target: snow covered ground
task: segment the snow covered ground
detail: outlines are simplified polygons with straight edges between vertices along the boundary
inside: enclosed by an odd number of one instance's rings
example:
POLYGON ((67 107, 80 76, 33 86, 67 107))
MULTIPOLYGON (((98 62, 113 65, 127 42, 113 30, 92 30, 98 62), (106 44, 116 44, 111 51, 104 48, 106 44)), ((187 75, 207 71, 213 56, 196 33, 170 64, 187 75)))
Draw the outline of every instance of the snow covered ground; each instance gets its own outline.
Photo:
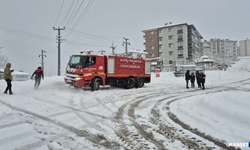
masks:
MULTIPOLYGON (((33 87, 34 81, 28 81, 12 82, 14 95, 8 95, 0 94, 0 149, 6 150, 19 149, 53 150, 64 149, 89 150, 106 149, 122 150, 141 149, 232 149, 238 148, 248 149, 248 143, 250 140, 250 99, 250 58, 243 58, 226 71, 206 71, 206 90, 201 90, 197 88, 186 89, 184 77, 175 78, 172 72, 161 72, 160 77, 156 78, 154 73, 152 73, 152 82, 139 89, 131 89, 127 90, 119 88, 107 87, 102 87, 99 91, 91 92, 90 89, 75 89, 66 85, 63 80, 62 76, 47 77, 43 80, 39 89, 34 91, 33 87)), ((5 81, 0 80, 0 88, 3 92, 6 86, 5 81)))

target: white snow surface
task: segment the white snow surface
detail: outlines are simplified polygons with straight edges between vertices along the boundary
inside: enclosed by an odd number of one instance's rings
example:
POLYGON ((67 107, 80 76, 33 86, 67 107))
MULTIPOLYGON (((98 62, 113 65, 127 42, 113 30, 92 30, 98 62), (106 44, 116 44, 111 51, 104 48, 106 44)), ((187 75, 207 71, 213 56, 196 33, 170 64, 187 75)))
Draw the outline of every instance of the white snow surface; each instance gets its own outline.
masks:
POLYGON ((238 144, 235 148, 248 149, 248 145, 244 146, 241 145, 250 141, 250 65, 250 58, 246 57, 237 62, 225 71, 206 71, 206 90, 197 89, 197 83, 195 88, 186 89, 184 77, 175 77, 172 72, 161 72, 158 78, 153 72, 151 78, 151 83, 145 85, 141 88, 126 89, 108 86, 102 87, 97 91, 91 92, 90 89, 76 89, 65 84, 62 76, 45 77, 38 90, 33 89, 34 81, 12 81, 12 88, 14 95, 10 95, 2 94, 7 85, 4 80, 0 80, 0 88, 2 92, 0 95, 0 150, 25 149, 40 149, 38 150, 61 149, 92 150, 109 149, 193 149, 179 138, 187 139, 189 143, 195 142, 200 149, 223 149, 221 146, 206 138, 210 136, 214 139, 229 147, 229 143, 238 144), (170 114, 189 127, 189 129, 174 120, 170 114), (202 137, 199 133, 203 134, 207 137, 202 137))

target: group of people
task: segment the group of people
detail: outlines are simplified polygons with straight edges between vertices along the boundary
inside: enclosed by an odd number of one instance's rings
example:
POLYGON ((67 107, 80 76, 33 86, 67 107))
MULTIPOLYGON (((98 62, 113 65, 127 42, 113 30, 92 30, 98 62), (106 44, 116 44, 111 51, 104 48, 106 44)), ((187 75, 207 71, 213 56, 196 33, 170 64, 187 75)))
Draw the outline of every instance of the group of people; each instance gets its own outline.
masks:
MULTIPOLYGON (((5 88, 4 94, 8 94, 8 90, 9 91, 9 95, 12 95, 13 94, 12 90, 12 86, 11 81, 12 81, 12 77, 11 73, 15 70, 13 68, 11 71, 10 67, 11 69, 11 63, 7 63, 5 68, 4 71, 4 80, 6 81, 7 85, 6 90, 5 88)), ((37 67, 39 68, 35 70, 30 79, 34 78, 32 77, 35 76, 35 81, 34 88, 37 89, 38 89, 39 84, 40 86, 41 78, 44 79, 44 76, 43 71, 41 67, 37 67)))
POLYGON ((205 78, 206 76, 203 72, 199 73, 199 71, 196 71, 195 74, 193 73, 192 72, 190 76, 190 70, 187 70, 185 74, 186 86, 186 88, 189 88, 189 79, 191 83, 191 88, 194 88, 195 86, 194 81, 195 83, 195 79, 196 79, 198 87, 199 89, 200 87, 203 91, 205 88, 205 84, 204 86, 205 82, 205 78))

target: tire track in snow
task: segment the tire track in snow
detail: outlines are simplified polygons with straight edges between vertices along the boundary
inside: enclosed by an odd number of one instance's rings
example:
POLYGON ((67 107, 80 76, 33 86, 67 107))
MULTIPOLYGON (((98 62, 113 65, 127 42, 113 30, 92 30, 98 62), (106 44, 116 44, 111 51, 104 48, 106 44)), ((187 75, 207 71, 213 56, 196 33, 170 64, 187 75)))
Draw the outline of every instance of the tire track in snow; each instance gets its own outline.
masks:
POLYGON ((32 97, 33 99, 41 101, 47 103, 51 105, 59 106, 60 107, 69 109, 73 111, 83 112, 93 116, 102 118, 103 119, 109 119, 109 118, 98 114, 92 113, 88 111, 86 111, 72 107, 56 103, 52 101, 48 101, 44 100, 34 97, 32 97))
MULTIPOLYGON (((164 93, 153 93, 153 96, 150 92, 148 95, 146 95, 133 99, 126 103, 121 106, 118 111, 116 116, 115 117, 116 120, 120 120, 121 122, 124 118, 123 117, 125 109, 125 108, 129 108, 128 115, 129 117, 130 115, 130 120, 138 132, 139 136, 140 136, 156 145, 156 147, 162 149, 163 145, 162 147, 162 143, 152 138, 149 133, 147 133, 143 127, 138 124, 135 120, 136 120, 134 113, 135 108, 137 108, 140 103, 145 101, 151 97, 158 96, 164 93), (147 97, 147 96, 151 94, 151 96, 147 97), (138 98, 142 98, 139 101, 138 98), (133 104, 133 101, 137 101, 135 102, 133 104)), ((200 147, 202 147, 206 149, 213 149, 213 147, 204 146, 206 145, 200 143, 203 142, 199 140, 195 141, 191 141, 190 139, 185 139, 182 137, 176 136, 172 136, 176 133, 172 133, 172 135, 169 135, 165 138, 173 139, 173 137, 174 137, 180 141, 189 148, 196 148, 200 146, 200 145, 204 145, 200 147)), ((209 89, 212 92, 208 92, 211 93, 225 91, 226 89, 224 88, 218 91, 218 90, 222 86, 215 86, 215 87, 208 89, 204 90, 206 91, 205 93, 203 90, 191 90, 185 91, 185 93, 189 93, 189 96, 193 96, 197 95, 197 92, 198 91, 200 91, 200 94, 207 94, 209 89), (196 92, 195 94, 192 93, 196 92)), ((116 133, 120 138, 128 143, 131 143, 131 140, 124 137, 127 137, 129 133, 126 123, 121 123, 120 128, 120 133, 116 133)), ((222 143, 217 139, 214 140, 210 138, 202 137, 202 135, 196 134, 196 135, 202 139, 207 139, 211 142, 220 147, 224 148, 228 148, 229 147, 225 147, 224 143, 222 143)), ((179 94, 184 93, 182 92, 177 92, 173 91, 168 93, 168 92, 163 94, 178 94, 175 96, 180 96, 179 94)), ((165 130, 166 131, 170 129, 170 127, 165 127, 161 126, 161 130, 165 130)), ((237 84, 240 82, 236 81, 231 83, 232 84, 237 84)), ((241 82, 247 81, 250 79, 245 79, 240 81, 241 82)), ((179 98, 177 100, 187 97, 187 94, 186 96, 179 98)), ((161 100, 165 102, 166 99, 161 100)), ((233 89, 229 87, 228 87, 226 88, 233 89)), ((172 119, 174 118, 170 118, 171 116, 168 118, 172 119)), ((151 111, 154 112, 154 110, 151 111)))
POLYGON ((1 103, 8 107, 17 111, 25 113, 45 121, 48 122, 49 122, 66 130, 72 133, 77 135, 77 136, 86 138, 88 140, 94 144, 97 144, 105 147, 106 148, 110 149, 112 147, 117 147, 119 144, 113 141, 111 141, 107 140, 104 136, 100 135, 94 135, 84 130, 80 130, 76 128, 62 123, 55 120, 53 120, 44 116, 37 114, 36 113, 25 110, 18 107, 13 106, 7 103, 0 100, 0 104, 1 103))
MULTIPOLYGON (((215 138, 211 136, 201 132, 196 129, 191 128, 191 127, 180 120, 170 111, 170 104, 176 101, 183 99, 183 97, 181 98, 177 98, 168 102, 167 101, 167 105, 166 109, 168 110, 168 113, 167 113, 170 119, 181 126, 185 129, 207 140, 214 143, 216 145, 224 149, 231 150, 235 150, 237 149, 233 147, 229 147, 218 139, 215 138)), ((217 87, 207 90, 206 90, 205 94, 217 93, 220 92, 233 90, 238 88, 236 87, 233 88, 228 86, 224 87, 220 86, 221 87, 217 87)), ((237 86, 240 87, 242 82, 249 81, 250 79, 249 77, 248 79, 246 79, 230 83, 228 84, 227 82, 227 85, 238 84, 240 83, 241 84, 237 86)), ((196 95, 191 95, 187 97, 197 96, 197 93, 196 95)), ((165 101, 164 99, 163 101, 165 101)))
POLYGON ((141 96, 137 97, 122 105, 119 109, 115 117, 114 116, 115 120, 119 125, 118 131, 116 131, 117 136, 125 143, 127 147, 134 149, 152 149, 152 148, 152 145, 150 148, 150 143, 153 143, 155 146, 153 149, 156 149, 156 147, 163 150, 164 148, 161 142, 156 141, 152 135, 144 131, 141 126, 140 126, 134 121, 132 121, 136 118, 131 117, 131 114, 133 110, 131 110, 130 105, 135 104, 131 102, 137 101, 136 102, 140 101, 144 101, 146 98, 150 98, 154 97, 159 94, 161 94, 162 93, 157 93, 151 94, 153 93, 148 93, 141 96), (132 125, 135 129, 134 130, 136 131, 130 131, 127 126, 130 126, 130 124, 124 122, 124 118, 123 115, 125 115, 124 112, 126 107, 128 107, 128 116, 130 116, 130 121, 132 125))

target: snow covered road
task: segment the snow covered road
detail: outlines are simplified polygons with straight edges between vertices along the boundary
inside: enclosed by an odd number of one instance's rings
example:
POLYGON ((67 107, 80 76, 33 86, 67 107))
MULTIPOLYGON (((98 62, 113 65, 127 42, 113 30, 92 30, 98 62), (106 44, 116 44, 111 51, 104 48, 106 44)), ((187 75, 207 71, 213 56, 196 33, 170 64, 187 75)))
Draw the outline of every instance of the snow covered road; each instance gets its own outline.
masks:
MULTIPOLYGON (((183 77, 175 78, 172 72, 162 72, 158 79, 152 72, 152 82, 139 89, 131 89, 127 90, 118 88, 108 87, 102 88, 98 91, 92 92, 88 89, 84 90, 80 89, 75 89, 66 85, 63 81, 63 77, 48 77, 43 81, 39 90, 33 90, 34 81, 12 82, 14 95, 0 95, 0 149, 37 149, 41 150, 54 149, 71 149, 84 150, 111 149, 117 150, 129 149, 171 149, 234 149, 239 147, 229 147, 229 143, 249 143, 250 131, 249 129, 250 121, 249 111, 250 103, 249 99, 250 95, 250 59, 243 59, 231 67, 226 71, 220 71, 220 79, 218 71, 206 71, 206 90, 201 90, 197 88, 185 89, 185 81, 183 77)), ((5 89, 5 81, 0 81, 0 88, 5 89)))

